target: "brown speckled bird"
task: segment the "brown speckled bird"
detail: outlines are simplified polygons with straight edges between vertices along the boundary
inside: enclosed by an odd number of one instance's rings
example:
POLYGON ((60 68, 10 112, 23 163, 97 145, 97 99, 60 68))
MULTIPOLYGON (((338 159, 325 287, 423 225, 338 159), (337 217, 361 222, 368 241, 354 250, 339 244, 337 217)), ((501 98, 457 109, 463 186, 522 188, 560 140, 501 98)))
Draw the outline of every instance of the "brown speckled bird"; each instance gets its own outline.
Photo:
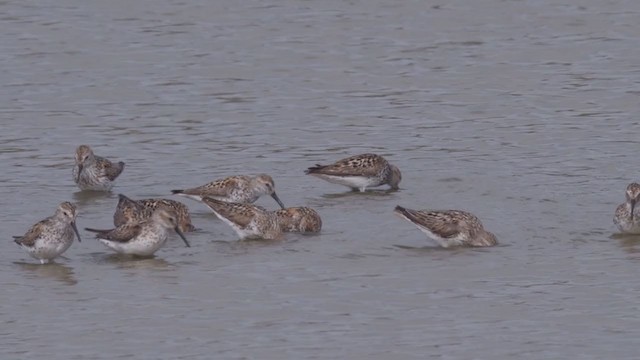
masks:
POLYGON ((180 202, 167 199, 154 199, 156 198, 135 200, 129 198, 119 193, 119 200, 113 217, 114 225, 119 226, 129 222, 139 222, 147 219, 151 217, 154 211, 158 208, 163 207, 171 209, 176 212, 179 229, 183 232, 190 232, 196 230, 192 224, 190 214, 187 206, 180 202))
POLYGON ((636 208, 637 203, 640 199, 640 184, 636 183, 632 183, 627 186, 625 194, 626 199, 625 203, 620 204, 616 209, 613 221, 621 232, 633 234, 640 234, 640 209, 636 208))
POLYGON ((278 219, 275 214, 261 207, 250 204, 220 201, 209 197, 203 197, 202 202, 208 206, 213 211, 217 217, 230 226, 231 226, 241 239, 258 239, 277 240, 282 239, 282 230, 278 222, 278 219))
POLYGON ((207 197, 222 201, 240 203, 254 203, 261 195, 269 195, 284 209, 284 205, 276 194, 274 182, 270 175, 263 174, 255 176, 237 175, 214 181, 198 187, 186 189, 175 190, 171 190, 172 194, 182 195, 197 200, 202 200, 203 197, 207 197))
POLYGON ((283 209, 274 212, 277 218, 283 232, 289 232, 312 233, 320 232, 322 225, 322 221, 320 216, 314 209, 307 207, 292 207, 283 209))
POLYGON ((112 229, 99 230, 101 229, 84 228, 85 230, 96 233, 96 238, 107 247, 119 253, 141 256, 151 256, 166 243, 168 236, 168 230, 173 229, 182 239, 187 247, 191 246, 178 227, 177 214, 172 210, 164 207, 160 207, 154 211, 151 217, 139 222, 129 222, 112 229))
POLYGON ((402 178, 400 170, 395 166, 391 164, 381 156, 376 154, 367 153, 346 158, 329 165, 317 165, 306 170, 304 174, 313 175, 329 182, 349 187, 353 190, 358 190, 363 192, 369 187, 374 187, 388 184, 391 189, 395 190, 399 189, 399 184, 402 178))
POLYGON ((115 163, 94 154, 91 148, 87 145, 81 145, 76 149, 75 160, 75 165, 73 169, 73 177, 74 181, 81 190, 106 191, 110 191, 113 186, 116 179, 123 171, 125 164, 124 162, 115 163))
POLYGON ((480 220, 475 216, 468 212, 457 210, 414 210, 396 206, 394 212, 401 217, 414 224, 430 238, 437 242, 441 247, 466 246, 483 247, 497 245, 497 240, 495 235, 485 230, 480 220))
POLYGON ((29 255, 38 260, 43 264, 50 261, 64 252, 71 246, 75 235, 80 243, 80 237, 75 222, 77 215, 77 211, 76 206, 69 202, 63 202, 58 207, 54 215, 39 222, 34 225, 22 236, 14 236, 14 241, 24 249, 29 255))

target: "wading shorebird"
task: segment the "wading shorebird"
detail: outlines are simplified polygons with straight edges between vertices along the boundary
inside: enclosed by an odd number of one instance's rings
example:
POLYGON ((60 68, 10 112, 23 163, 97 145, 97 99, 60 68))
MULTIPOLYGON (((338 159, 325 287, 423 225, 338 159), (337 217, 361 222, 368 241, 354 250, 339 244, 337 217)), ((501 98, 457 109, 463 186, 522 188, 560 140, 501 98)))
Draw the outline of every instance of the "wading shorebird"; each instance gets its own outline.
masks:
POLYGON ((394 190, 399 190, 398 186, 401 180, 401 172, 397 167, 391 164, 381 156, 375 154, 367 153, 346 158, 329 165, 324 165, 316 164, 316 166, 308 168, 304 174, 313 175, 329 182, 349 187, 353 190, 363 192, 369 187, 375 187, 387 184, 394 190))
POLYGON ((497 245, 497 240, 494 234, 485 230, 480 220, 475 216, 468 212, 456 210, 414 210, 396 206, 394 213, 414 224, 430 238, 445 248, 456 246, 465 246, 482 247, 497 245))
POLYGON ((69 202, 63 202, 58 207, 54 215, 39 222, 34 225, 22 236, 14 236, 14 241, 24 249, 32 257, 39 260, 41 264, 50 261, 64 252, 70 247, 75 235, 80 243, 81 240, 76 225, 77 210, 75 205, 69 202))
POLYGON ((312 233, 320 232, 322 225, 322 221, 320 216, 314 209, 307 207, 291 207, 275 211, 274 211, 283 232, 289 232, 312 233))
POLYGON ((278 240, 282 239, 282 230, 278 222, 278 219, 275 214, 261 207, 250 204, 220 201, 209 197, 203 197, 202 202, 208 206, 213 211, 217 217, 230 226, 231 226, 241 239, 255 239, 278 240))
POLYGON ((198 187, 186 189, 174 190, 170 190, 174 194, 184 196, 201 201, 203 197, 209 197, 221 201, 239 203, 254 203, 261 195, 270 195, 283 209, 284 205, 276 194, 274 182, 270 176, 265 174, 261 174, 254 177, 243 175, 232 176, 214 181, 198 187))
POLYGON ((627 186, 625 194, 626 196, 626 201, 617 207, 615 213, 613 220, 614 223, 622 233, 636 234, 640 234, 640 212, 636 207, 637 203, 640 199, 640 184, 636 183, 632 183, 627 186))
POLYGON ((96 233, 96 238, 106 246, 118 253, 141 256, 151 256, 166 243, 168 236, 168 230, 173 229, 182 239, 187 247, 191 246, 180 230, 178 226, 177 214, 172 210, 162 207, 154 211, 151 217, 138 223, 134 222, 126 223, 113 229, 104 230, 85 228, 85 230, 96 233))
POLYGON ((119 201, 113 216, 114 226, 119 226, 129 222, 140 222, 151 217, 154 211, 158 208, 163 207, 173 210, 177 216, 178 228, 183 232, 190 232, 196 230, 191 222, 191 218, 187 206, 180 202, 167 199, 146 199, 134 200, 129 198, 122 194, 119 194, 119 201))
POLYGON ((75 160, 75 165, 73 169, 73 177, 74 181, 81 190, 106 191, 110 191, 114 184, 115 179, 121 174, 125 166, 124 162, 113 163, 107 159, 101 157, 94 154, 90 147, 86 145, 81 145, 76 149, 75 160))

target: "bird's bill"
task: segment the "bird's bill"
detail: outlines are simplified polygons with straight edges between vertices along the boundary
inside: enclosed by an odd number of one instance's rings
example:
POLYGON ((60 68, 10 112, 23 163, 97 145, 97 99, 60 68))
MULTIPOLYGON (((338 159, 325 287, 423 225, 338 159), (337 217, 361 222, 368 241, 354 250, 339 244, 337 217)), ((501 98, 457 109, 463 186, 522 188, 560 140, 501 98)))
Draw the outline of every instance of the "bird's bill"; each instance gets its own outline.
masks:
POLYGON ((72 228, 76 235, 79 243, 81 240, 78 229, 77 228, 75 221, 74 221, 70 223, 72 227, 72 228))
POLYGON ((274 200, 280 205, 282 209, 285 209, 285 206, 279 198, 275 192, 274 191, 271 195, 274 200))
POLYGON ((177 225, 174 229, 177 234, 181 237, 187 247, 190 247, 190 245, 186 238, 182 232, 177 225))

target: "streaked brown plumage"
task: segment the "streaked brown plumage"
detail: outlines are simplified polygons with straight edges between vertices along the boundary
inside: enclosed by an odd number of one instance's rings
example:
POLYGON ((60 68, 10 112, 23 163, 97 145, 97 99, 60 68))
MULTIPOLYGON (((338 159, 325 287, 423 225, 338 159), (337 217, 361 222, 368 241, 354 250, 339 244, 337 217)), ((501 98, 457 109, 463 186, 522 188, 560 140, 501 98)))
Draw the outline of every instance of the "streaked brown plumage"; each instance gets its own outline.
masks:
POLYGON ((81 145, 76 149, 75 160, 75 165, 73 169, 73 177, 74 181, 81 190, 110 191, 116 179, 122 172, 126 163, 122 162, 114 163, 105 158, 95 155, 92 150, 88 145, 81 145))
POLYGON ((171 209, 176 213, 179 229, 183 232, 189 232, 196 229, 192 224, 190 214, 187 206, 180 202, 167 199, 159 199, 155 198, 135 200, 129 198, 119 193, 119 201, 113 217, 114 225, 119 226, 128 222, 138 222, 150 218, 155 210, 160 207, 171 209))
POLYGON ((282 231, 278 222, 278 219, 275 214, 261 207, 250 204, 229 202, 222 201, 207 197, 203 197, 202 202, 208 206, 216 215, 220 219, 233 228, 241 239, 259 238, 264 239, 273 239, 277 240, 282 239, 282 231))
POLYGON ((274 212, 277 218, 283 232, 296 232, 309 233, 320 232, 322 225, 322 221, 320 216, 314 209, 307 207, 292 207, 283 209, 274 212))
POLYGON ((33 225, 23 236, 14 236, 14 241, 24 249, 32 257, 39 260, 42 264, 53 259, 61 254, 71 246, 75 235, 81 241, 75 222, 77 215, 77 210, 76 206, 69 202, 63 202, 58 206, 54 215, 46 218, 33 225))
POLYGON ((632 183, 627 186, 625 194, 626 201, 617 207, 615 213, 613 220, 620 231, 624 233, 635 234, 640 234, 640 208, 636 207, 637 204, 640 199, 640 184, 636 183, 632 183))
POLYGON ((397 190, 402 177, 399 169, 390 163, 380 155, 369 153, 349 157, 328 165, 317 165, 306 170, 304 174, 313 175, 329 182, 339 184, 363 192, 369 187, 374 187, 388 184, 391 189, 397 190))
POLYGON ((177 215, 174 210, 164 207, 160 207, 153 212, 152 216, 139 222, 127 222, 113 229, 107 229, 103 230, 99 229, 85 228, 85 230, 96 233, 96 238, 106 246, 119 253, 136 255, 141 256, 151 256, 166 243, 168 236, 168 229, 173 229, 182 239, 187 247, 191 246, 178 227, 177 215))
POLYGON ((397 206, 394 210, 396 214, 412 223, 442 247, 463 246, 473 246, 477 247, 492 246, 498 244, 495 235, 485 230, 480 220, 475 216, 468 212, 457 210, 414 210, 397 206))
POLYGON ((269 195, 284 209, 284 205, 277 195, 275 189, 275 185, 271 176, 265 174, 261 174, 256 176, 236 175, 214 181, 198 187, 186 189, 171 190, 172 193, 192 198, 196 200, 201 200, 204 196, 227 202, 246 203, 254 203, 261 195, 269 195))

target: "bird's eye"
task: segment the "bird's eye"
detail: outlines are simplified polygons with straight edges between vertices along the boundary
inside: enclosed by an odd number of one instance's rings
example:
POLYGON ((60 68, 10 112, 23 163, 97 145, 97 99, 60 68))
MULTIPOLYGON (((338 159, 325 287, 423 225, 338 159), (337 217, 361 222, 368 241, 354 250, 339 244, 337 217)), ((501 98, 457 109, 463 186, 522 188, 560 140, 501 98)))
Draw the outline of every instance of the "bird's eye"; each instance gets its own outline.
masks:
POLYGON ((65 216, 69 217, 71 215, 69 213, 65 211, 66 212, 63 212, 65 216))

